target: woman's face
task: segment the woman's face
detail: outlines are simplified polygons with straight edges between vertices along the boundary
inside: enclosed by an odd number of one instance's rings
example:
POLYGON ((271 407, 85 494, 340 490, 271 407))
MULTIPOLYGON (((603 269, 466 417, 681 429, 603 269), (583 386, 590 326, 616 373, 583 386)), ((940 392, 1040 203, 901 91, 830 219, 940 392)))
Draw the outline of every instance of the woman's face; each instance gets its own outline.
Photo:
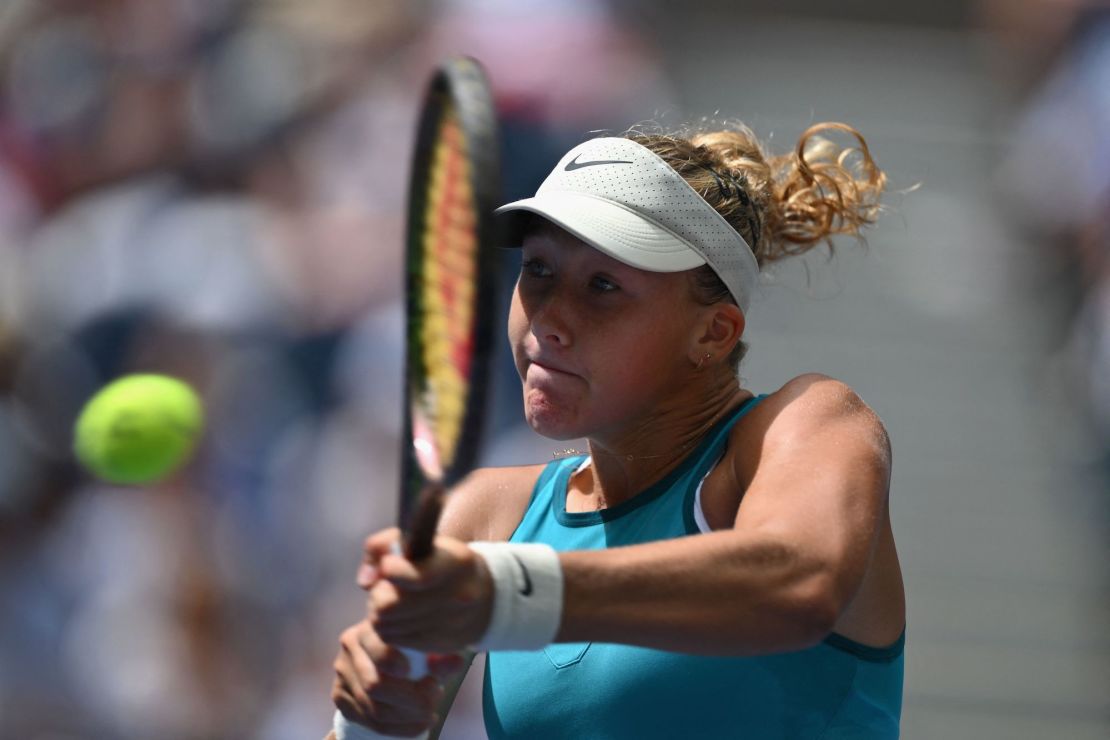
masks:
POLYGON ((515 289, 507 329, 517 370, 522 380, 525 417, 535 431, 555 440, 619 433, 668 405, 688 381, 699 306, 693 299, 686 274, 645 272, 617 261, 560 229, 544 228, 531 233, 523 242, 521 273, 515 289))

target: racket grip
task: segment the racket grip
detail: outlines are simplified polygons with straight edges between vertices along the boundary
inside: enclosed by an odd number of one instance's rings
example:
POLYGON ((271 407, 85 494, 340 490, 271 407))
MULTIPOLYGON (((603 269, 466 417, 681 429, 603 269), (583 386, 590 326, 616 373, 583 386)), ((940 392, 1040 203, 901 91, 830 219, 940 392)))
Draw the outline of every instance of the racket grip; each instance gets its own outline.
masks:
MULTIPOLYGON (((410 648, 399 647, 398 649, 404 654, 409 663, 409 669, 408 678, 415 681, 419 680, 428 674, 426 653, 410 648)), ((402 554, 401 548, 400 544, 396 544, 393 551, 397 554, 402 554)))
POLYGON ((421 560, 431 553, 445 494, 445 487, 437 482, 430 482, 422 489, 415 513, 409 527, 404 547, 404 552, 410 560, 421 560))
MULTIPOLYGON (((442 503, 443 487, 437 484, 430 484, 423 491, 411 532, 405 545, 396 542, 393 549, 395 554, 406 555, 412 559, 420 559, 430 552, 442 503)), ((337 709, 333 719, 333 730, 336 740, 380 740, 387 737, 347 719, 337 709)), ((408 648, 398 648, 407 658, 409 665, 409 680, 419 680, 428 674, 426 653, 408 648)), ((425 732, 415 740, 425 740, 429 733, 425 732)))

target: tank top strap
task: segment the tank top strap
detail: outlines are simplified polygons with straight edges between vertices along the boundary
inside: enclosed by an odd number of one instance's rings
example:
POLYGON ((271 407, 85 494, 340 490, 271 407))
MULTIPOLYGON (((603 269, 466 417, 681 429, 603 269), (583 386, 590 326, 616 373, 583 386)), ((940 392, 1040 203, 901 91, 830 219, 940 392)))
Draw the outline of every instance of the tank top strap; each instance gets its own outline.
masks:
POLYGON ((717 463, 724 451, 729 434, 737 422, 765 398, 768 394, 760 394, 748 399, 728 415, 710 432, 708 443, 700 447, 698 456, 693 468, 699 479, 707 473, 717 463))
POLYGON ((547 487, 549 487, 552 480, 559 472, 564 467, 581 464, 581 461, 589 457, 585 455, 577 455, 569 458, 555 459, 547 463, 541 472, 533 488, 532 500, 534 501, 538 492, 547 487))
POLYGON ((704 481, 723 456, 730 432, 741 418, 768 395, 760 394, 747 400, 725 418, 711 435, 712 439, 701 449, 697 460, 691 468, 691 479, 683 505, 683 517, 687 535, 712 531, 706 519, 702 508, 701 494, 704 481))
POLYGON ((542 509, 551 506, 551 500, 558 495, 557 484, 562 477, 563 472, 572 473, 589 460, 589 455, 579 454, 570 457, 552 460, 546 464, 537 479, 533 487, 531 497, 526 511, 538 506, 542 509))

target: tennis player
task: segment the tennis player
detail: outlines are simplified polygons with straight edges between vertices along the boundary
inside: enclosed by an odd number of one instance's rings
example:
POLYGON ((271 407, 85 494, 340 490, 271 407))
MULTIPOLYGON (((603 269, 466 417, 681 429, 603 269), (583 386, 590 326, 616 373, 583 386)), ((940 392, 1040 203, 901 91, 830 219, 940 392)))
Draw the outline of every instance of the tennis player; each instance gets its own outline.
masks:
POLYGON ((772 158, 747 128, 682 136, 634 134, 589 140, 567 152, 534 196, 498 209, 514 221, 523 260, 507 323, 529 425, 556 441, 586 437, 589 451, 533 466, 479 470, 450 496, 433 557, 416 565, 393 553, 396 529, 369 536, 359 582, 369 593, 368 617, 342 636, 333 696, 342 714, 382 735, 417 736, 437 722, 442 679, 463 669, 463 650, 489 651, 484 686, 485 724, 490 738, 503 738, 897 738, 903 684, 904 592, 887 506, 892 450, 880 419, 846 383, 817 373, 798 376, 773 392, 755 395, 738 381, 745 321, 761 267, 842 234, 856 236, 877 217, 885 180, 858 131, 841 124, 817 124, 804 133, 791 154, 772 158), (410 680, 402 653, 389 645, 439 653, 429 678, 410 680), (850 139, 851 147, 834 145, 830 134, 850 139))

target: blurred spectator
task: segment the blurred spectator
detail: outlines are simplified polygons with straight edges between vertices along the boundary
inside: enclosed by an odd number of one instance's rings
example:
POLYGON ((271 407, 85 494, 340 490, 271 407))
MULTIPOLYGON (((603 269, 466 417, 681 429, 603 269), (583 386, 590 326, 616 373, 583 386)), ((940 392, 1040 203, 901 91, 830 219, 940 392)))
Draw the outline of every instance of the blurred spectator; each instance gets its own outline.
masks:
MULTIPOLYGON (((241 737, 294 738, 323 734, 330 719, 330 667, 337 635, 365 607, 352 578, 362 536, 394 520, 402 324, 399 283, 403 211, 413 124, 428 72, 444 55, 469 52, 489 64, 504 115, 509 196, 533 190, 553 159, 589 127, 650 117, 664 95, 650 49, 596 0, 539 3, 328 0, 95 0, 84 2, 11 0, 0 5, 0 590, 0 736, 116 739, 241 737), (71 463, 70 433, 81 404, 107 380, 134 370, 166 372, 191 381, 205 398, 209 428, 193 463, 170 481, 143 490, 114 488, 87 479, 71 463)), ((512 375, 504 425, 520 417, 512 375)))
POLYGON ((393 163, 418 101, 397 84, 386 60, 401 54, 418 18, 407 3, 263 3, 108 0, 88 3, 12 3, 0 13, 0 383, 0 678, 0 737, 288 737, 291 726, 326 728, 332 649, 342 624, 363 607, 350 575, 362 535, 392 519, 396 430, 393 396, 368 390, 391 385, 401 322, 395 309, 403 176, 393 163), (84 400, 114 375, 137 370, 165 371, 192 381, 205 397, 210 423, 204 447, 182 475, 149 490, 119 490, 83 479, 70 463, 70 428, 84 400), (267 717, 285 695, 307 695, 311 686, 315 701, 281 709, 281 731, 267 717))
POLYGON ((1034 49, 1057 49, 1056 60, 1022 106, 1010 152, 1000 171, 1002 189, 1012 203, 1012 212, 1037 238, 1061 247, 1071 301, 1071 330, 1062 349, 1065 373, 1079 385, 1078 407, 1088 411, 1095 429, 1095 445, 1110 476, 1110 4, 1097 0, 1058 2, 1039 0, 1009 7, 993 2, 986 6, 999 12, 991 18, 1007 29, 1030 29, 1021 19, 1053 18, 1039 33, 1014 33, 1012 38, 1025 40, 1034 49))

